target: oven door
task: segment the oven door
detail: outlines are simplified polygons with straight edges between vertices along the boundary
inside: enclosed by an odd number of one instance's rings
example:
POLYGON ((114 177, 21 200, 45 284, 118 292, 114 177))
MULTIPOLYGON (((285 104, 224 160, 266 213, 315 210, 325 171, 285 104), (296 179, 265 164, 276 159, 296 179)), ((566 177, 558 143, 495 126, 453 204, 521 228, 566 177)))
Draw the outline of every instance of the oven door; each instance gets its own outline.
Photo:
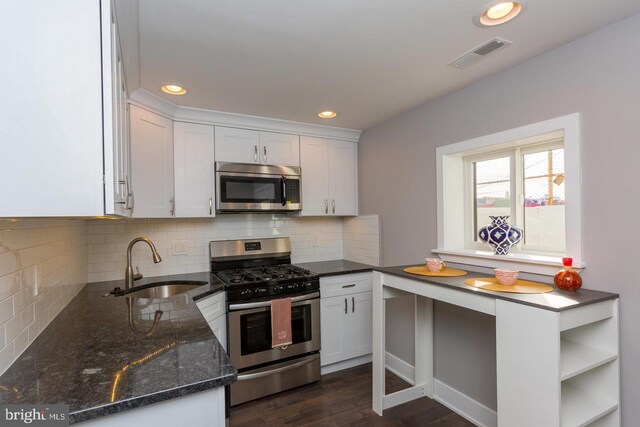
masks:
POLYGON ((217 172, 216 177, 217 185, 216 206, 217 212, 249 211, 295 211, 301 209, 300 192, 300 176, 277 175, 228 172, 217 172))
POLYGON ((320 350, 320 315, 319 292, 295 297, 292 304, 292 326, 293 344, 285 347, 272 348, 271 319, 270 301, 251 303, 229 304, 229 327, 228 334, 230 359, 237 369, 250 367, 320 350))

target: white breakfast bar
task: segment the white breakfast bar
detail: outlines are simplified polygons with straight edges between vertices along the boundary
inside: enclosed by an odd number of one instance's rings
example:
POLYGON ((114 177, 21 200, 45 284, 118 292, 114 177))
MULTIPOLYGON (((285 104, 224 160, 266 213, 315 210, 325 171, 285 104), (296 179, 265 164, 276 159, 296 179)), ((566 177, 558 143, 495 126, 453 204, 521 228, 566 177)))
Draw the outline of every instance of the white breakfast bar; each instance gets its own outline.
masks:
POLYGON ((495 316, 496 330, 497 408, 497 425, 501 427, 602 426, 620 426, 619 391, 618 295, 585 289, 574 292, 555 291, 544 294, 513 294, 484 291, 464 284, 465 279, 476 277, 487 277, 487 274, 471 272, 464 277, 431 277, 412 275, 403 271, 403 267, 376 268, 373 275, 373 410, 380 415, 388 408, 425 396, 434 398, 433 345, 433 301, 441 301, 495 316), (415 302, 415 386, 385 395, 385 300, 406 295, 414 295, 415 302))

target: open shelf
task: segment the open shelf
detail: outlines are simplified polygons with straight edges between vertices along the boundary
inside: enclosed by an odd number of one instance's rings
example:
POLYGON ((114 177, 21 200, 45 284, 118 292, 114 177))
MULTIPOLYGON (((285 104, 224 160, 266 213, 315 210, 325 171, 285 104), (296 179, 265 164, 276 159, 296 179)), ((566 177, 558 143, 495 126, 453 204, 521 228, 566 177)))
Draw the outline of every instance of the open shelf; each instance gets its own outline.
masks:
POLYGON ((617 359, 617 354, 613 352, 604 350, 590 346, 563 339, 561 342, 561 367, 560 372, 562 381, 573 377, 594 368, 617 359))
POLYGON ((579 427, 586 426, 607 414, 617 409, 618 403, 611 399, 598 395, 593 394, 575 387, 567 383, 562 384, 561 426, 566 427, 579 427))

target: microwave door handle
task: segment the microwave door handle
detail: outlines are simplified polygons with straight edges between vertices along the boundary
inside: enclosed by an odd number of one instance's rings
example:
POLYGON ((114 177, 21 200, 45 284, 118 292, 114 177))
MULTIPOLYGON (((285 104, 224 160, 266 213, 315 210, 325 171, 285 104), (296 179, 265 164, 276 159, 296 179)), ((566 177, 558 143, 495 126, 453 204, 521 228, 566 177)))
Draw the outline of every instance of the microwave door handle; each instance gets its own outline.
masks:
POLYGON ((281 204, 282 206, 286 206, 287 201, 286 194, 286 180, 285 176, 282 176, 281 179, 281 193, 282 191, 281 200, 281 204))

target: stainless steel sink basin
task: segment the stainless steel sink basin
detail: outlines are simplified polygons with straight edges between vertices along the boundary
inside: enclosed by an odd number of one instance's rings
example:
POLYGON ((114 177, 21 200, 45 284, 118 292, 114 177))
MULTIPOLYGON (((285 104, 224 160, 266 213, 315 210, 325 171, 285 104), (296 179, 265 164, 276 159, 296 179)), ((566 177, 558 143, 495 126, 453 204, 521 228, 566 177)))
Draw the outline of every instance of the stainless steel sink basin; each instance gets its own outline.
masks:
POLYGON ((124 294, 124 296, 131 298, 146 298, 150 299, 159 298, 167 298, 187 292, 206 284, 205 282, 173 282, 171 283, 165 283, 145 288, 124 294))

